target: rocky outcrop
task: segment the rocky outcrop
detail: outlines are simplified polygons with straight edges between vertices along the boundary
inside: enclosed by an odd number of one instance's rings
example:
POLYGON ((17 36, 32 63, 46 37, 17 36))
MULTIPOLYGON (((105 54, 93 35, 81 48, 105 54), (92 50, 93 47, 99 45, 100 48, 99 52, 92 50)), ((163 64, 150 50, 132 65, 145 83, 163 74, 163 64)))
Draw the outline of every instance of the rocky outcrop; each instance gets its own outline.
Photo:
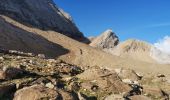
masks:
POLYGON ((19 22, 28 26, 39 28, 45 30, 52 30, 61 33, 70 37, 77 40, 82 41, 88 41, 78 29, 74 23, 70 15, 59 8, 58 8, 52 0, 20 0, 22 1, 14 0, 1 0, 0 5, 0 14, 7 16, 19 22))
POLYGON ((99 36, 94 39, 90 44, 90 46, 91 46, 101 49, 105 49, 114 48, 117 44, 118 46, 119 40, 115 33, 111 32, 113 31, 109 29, 110 30, 107 30, 99 36))

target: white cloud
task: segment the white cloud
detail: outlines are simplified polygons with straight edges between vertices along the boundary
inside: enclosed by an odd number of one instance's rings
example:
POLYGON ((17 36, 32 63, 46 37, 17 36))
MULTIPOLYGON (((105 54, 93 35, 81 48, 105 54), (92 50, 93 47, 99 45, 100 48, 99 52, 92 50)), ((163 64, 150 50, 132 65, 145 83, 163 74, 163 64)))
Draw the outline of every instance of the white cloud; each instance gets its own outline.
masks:
POLYGON ((154 45, 156 48, 165 53, 170 54, 170 37, 169 36, 165 36, 164 38, 160 40, 156 43, 154 45))
POLYGON ((154 45, 152 49, 151 50, 151 54, 152 58, 156 60, 158 62, 164 64, 170 64, 170 37, 169 36, 165 36, 164 38, 160 40, 156 43, 154 45))

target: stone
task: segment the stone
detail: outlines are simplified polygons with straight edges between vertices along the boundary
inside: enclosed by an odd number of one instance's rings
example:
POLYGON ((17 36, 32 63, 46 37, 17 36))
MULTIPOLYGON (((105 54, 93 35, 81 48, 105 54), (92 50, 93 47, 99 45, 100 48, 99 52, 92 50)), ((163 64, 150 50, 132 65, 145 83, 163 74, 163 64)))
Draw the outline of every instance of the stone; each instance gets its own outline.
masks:
POLYGON ((136 95, 131 97, 130 96, 130 100, 151 100, 151 99, 145 96, 140 95, 136 95))
POLYGON ((124 100, 123 96, 119 94, 112 94, 108 96, 103 100, 124 100))
POLYGON ((91 82, 85 82, 81 84, 81 86, 82 88, 87 90, 91 90, 93 85, 91 84, 89 83, 91 82))
POLYGON ((0 85, 0 98, 6 96, 7 96, 15 92, 16 90, 16 84, 9 84, 5 85, 0 85))
POLYGON ((0 57, 0 60, 3 61, 5 59, 2 57, 0 57))
POLYGON ((15 78, 20 77, 23 75, 23 70, 22 70, 18 68, 14 68, 10 67, 12 68, 6 68, 2 71, 0 71, 2 77, 0 78, 7 80, 15 78))
POLYGON ((162 74, 158 74, 157 76, 158 78, 162 78, 166 76, 162 74))
POLYGON ((115 69, 115 70, 119 77, 123 80, 127 80, 127 79, 131 81, 137 81, 141 79, 143 77, 138 76, 134 70, 121 68, 122 69, 115 69))
POLYGON ((45 86, 51 89, 54 89, 55 86, 50 82, 45 85, 45 86))
POLYGON ((0 70, 0 80, 4 80, 5 78, 5 72, 2 70, 0 70))
POLYGON ((76 76, 82 80, 84 80, 86 82, 91 82, 89 83, 82 83, 82 84, 85 89, 89 89, 91 86, 91 88, 95 85, 96 85, 98 89, 102 89, 98 91, 106 91, 107 89, 107 93, 109 90, 110 92, 121 93, 126 92, 131 90, 131 87, 129 85, 122 82, 115 72, 112 72, 106 69, 102 69, 93 67, 93 68, 88 69, 86 70, 82 73, 76 76))
POLYGON ((57 61, 54 59, 48 59, 48 62, 51 63, 52 63, 57 61))
POLYGON ((55 100, 60 97, 57 91, 53 90, 54 89, 47 88, 42 85, 32 85, 34 86, 26 87, 24 88, 19 90, 15 93, 14 98, 13 100, 43 100, 41 99, 45 100, 43 99, 50 100, 55 100))
POLYGON ((162 98, 162 90, 158 87, 154 87, 144 86, 143 93, 145 93, 147 95, 153 96, 151 97, 155 99, 162 98))
POLYGON ((80 92, 77 93, 78 95, 79 100, 85 100, 87 99, 83 97, 80 92))
POLYGON ((45 59, 46 58, 44 54, 38 54, 37 56, 40 58, 45 59))
POLYGON ((61 95, 62 96, 62 100, 79 100, 78 97, 78 95, 76 93, 62 90, 59 90, 59 92, 61 95))
POLYGON ((132 84, 134 82, 132 80, 128 79, 124 79, 121 81, 128 84, 132 84))

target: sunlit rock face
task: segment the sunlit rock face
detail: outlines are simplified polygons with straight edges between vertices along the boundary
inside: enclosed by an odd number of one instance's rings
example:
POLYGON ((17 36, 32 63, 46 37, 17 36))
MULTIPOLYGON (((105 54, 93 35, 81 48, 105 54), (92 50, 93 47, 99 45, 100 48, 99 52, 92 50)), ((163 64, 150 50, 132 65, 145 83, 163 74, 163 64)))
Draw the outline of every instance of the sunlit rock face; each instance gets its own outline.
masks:
POLYGON ((90 44, 90 46, 95 47, 101 49, 108 49, 113 48, 119 43, 119 39, 118 38, 114 32, 111 32, 113 31, 109 29, 104 32, 99 36, 94 39, 93 40, 90 44))
POLYGON ((45 30, 49 30, 56 31, 63 34, 80 41, 84 41, 87 40, 83 35, 78 29, 74 23, 70 15, 59 8, 58 8, 52 0, 1 0, 0 5, 0 14, 10 17, 28 26, 35 27, 45 30))

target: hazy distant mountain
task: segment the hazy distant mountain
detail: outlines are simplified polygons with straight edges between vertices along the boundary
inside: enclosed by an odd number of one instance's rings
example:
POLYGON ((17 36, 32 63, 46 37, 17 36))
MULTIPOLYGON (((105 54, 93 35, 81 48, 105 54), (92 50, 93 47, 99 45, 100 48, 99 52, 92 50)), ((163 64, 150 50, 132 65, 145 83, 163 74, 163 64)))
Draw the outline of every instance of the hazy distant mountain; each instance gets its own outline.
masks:
POLYGON ((169 64, 170 64, 170 55, 161 51, 155 47, 154 46, 154 45, 147 43, 148 42, 132 39, 130 39, 119 43, 118 37, 110 30, 107 30, 107 31, 103 33, 99 36, 94 39, 93 40, 90 45, 99 49, 102 49, 104 51, 120 57, 123 58, 128 59, 132 59, 147 62, 152 63, 169 64))
POLYGON ((114 55, 120 56, 121 57, 129 59, 127 58, 129 58, 137 60, 144 61, 152 63, 156 61, 150 56, 150 53, 152 45, 146 42, 138 40, 133 39, 129 39, 129 40, 122 42, 119 44, 113 49, 105 50, 113 54, 114 55))

